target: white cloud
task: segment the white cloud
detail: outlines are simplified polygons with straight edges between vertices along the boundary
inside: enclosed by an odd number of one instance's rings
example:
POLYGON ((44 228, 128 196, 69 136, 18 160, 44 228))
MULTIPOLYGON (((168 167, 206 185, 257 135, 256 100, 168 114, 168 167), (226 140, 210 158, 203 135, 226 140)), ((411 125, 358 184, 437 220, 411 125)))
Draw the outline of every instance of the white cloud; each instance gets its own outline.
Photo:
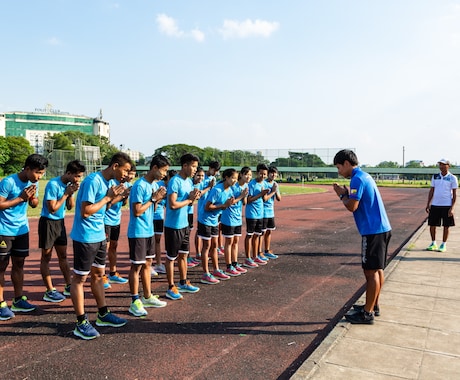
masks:
POLYGON ((205 37, 204 33, 198 29, 194 29, 190 32, 186 32, 180 29, 176 20, 175 19, 164 14, 158 14, 156 20, 159 29, 161 33, 171 37, 180 38, 191 38, 199 42, 204 41, 205 37))
POLYGON ((281 25, 277 22, 271 22, 258 19, 254 20, 247 19, 243 21, 231 20, 224 20, 223 27, 219 31, 222 36, 226 39, 233 38, 262 37, 268 37, 278 30, 281 25))
POLYGON ((56 37, 52 37, 46 40, 46 44, 50 45, 55 46, 61 45, 61 41, 56 37))

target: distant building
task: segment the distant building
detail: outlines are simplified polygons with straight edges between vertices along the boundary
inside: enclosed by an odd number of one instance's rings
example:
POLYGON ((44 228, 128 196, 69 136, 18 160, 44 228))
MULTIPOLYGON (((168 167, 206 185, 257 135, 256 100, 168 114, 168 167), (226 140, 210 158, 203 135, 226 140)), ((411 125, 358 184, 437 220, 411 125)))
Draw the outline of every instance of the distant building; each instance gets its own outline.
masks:
POLYGON ((128 149, 121 149, 121 151, 127 154, 134 162, 138 162, 140 160, 141 156, 141 152, 137 151, 135 151, 128 149))
POLYGON ((27 112, 19 111, 0 113, 0 136, 20 136, 26 138, 37 153, 43 153, 46 135, 69 131, 77 131, 92 135, 107 137, 110 141, 110 124, 102 119, 102 109, 97 118, 79 115, 74 115, 54 109, 49 104, 43 109, 36 108, 34 112, 27 112))

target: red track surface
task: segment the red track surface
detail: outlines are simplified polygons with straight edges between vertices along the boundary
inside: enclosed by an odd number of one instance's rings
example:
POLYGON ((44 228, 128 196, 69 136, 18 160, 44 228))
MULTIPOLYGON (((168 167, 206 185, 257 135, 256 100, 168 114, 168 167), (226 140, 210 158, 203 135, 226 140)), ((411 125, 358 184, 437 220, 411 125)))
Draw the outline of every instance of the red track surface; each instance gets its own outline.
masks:
MULTIPOLYGON (((114 285, 106 294, 111 310, 128 319, 128 324, 120 329, 100 328, 101 337, 92 341, 82 341, 72 335, 75 319, 70 298, 59 305, 41 301, 44 291, 39 271, 40 254, 37 248, 37 219, 30 219, 32 255, 26 260, 25 279, 25 295, 41 308, 37 312, 17 315, 13 320, 0 322, 0 349, 1 377, 7 379, 282 379, 289 377, 317 346, 361 292, 364 281, 360 265, 359 253, 360 241, 351 213, 346 211, 330 188, 325 193, 284 197, 276 206, 277 229, 274 233, 272 246, 280 258, 237 278, 213 286, 200 284, 201 291, 196 294, 185 294, 183 301, 168 301, 168 307, 161 309, 148 309, 149 315, 144 319, 132 317, 128 312, 130 300, 128 285, 114 285)), ((425 219, 426 189, 393 189, 381 188, 393 229, 390 253, 396 252, 425 219)), ((126 277, 128 270, 126 227, 128 215, 125 214, 119 248, 119 270, 126 277)), ((163 297, 167 286, 164 275, 153 281, 153 290, 163 297)), ((89 319, 94 322, 96 308, 88 286, 86 294, 89 319)), ((63 281, 57 266, 57 258, 52 259, 55 286, 62 291, 63 281)), ((199 283, 200 267, 190 270, 189 277, 194 285, 199 283)), ((12 299, 12 289, 8 273, 5 297, 12 299)), ((66 222, 69 230, 73 219, 69 216, 66 222)), ((69 259, 72 264, 72 253, 70 248, 69 259)))

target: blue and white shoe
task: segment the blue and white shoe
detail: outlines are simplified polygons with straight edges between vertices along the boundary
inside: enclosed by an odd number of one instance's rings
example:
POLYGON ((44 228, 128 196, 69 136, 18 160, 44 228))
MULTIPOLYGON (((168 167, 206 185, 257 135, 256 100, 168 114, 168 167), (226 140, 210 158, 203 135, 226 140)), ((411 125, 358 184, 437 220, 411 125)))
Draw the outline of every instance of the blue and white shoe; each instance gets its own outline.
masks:
POLYGON ((266 252, 265 251, 264 256, 270 259, 277 259, 278 257, 278 255, 274 254, 271 252, 266 252))
POLYGON ((59 292, 54 288, 50 290, 45 292, 43 298, 43 300, 49 302, 58 303, 63 301, 67 298, 64 295, 59 292))
POLYGON ((171 287, 173 288, 168 289, 166 293, 166 297, 172 300, 179 300, 183 298, 183 297, 179 292, 177 287, 175 286, 171 287))
POLYGON ((127 320, 119 317, 109 311, 103 316, 101 316, 98 312, 97 316, 96 325, 99 326, 121 327, 127 323, 127 320))
POLYGON ((10 309, 7 305, 6 301, 2 301, 4 302, 0 303, 0 320, 5 321, 3 320, 8 320, 14 317, 15 315, 10 309))
POLYGON ((111 275, 108 276, 109 283, 118 284, 124 284, 128 282, 128 279, 121 277, 117 271, 113 276, 111 275))
POLYGON ((35 310, 36 306, 29 303, 26 296, 22 296, 18 301, 13 300, 12 304, 11 309, 14 312, 30 312, 35 310))
POLYGON ((178 286, 178 288, 179 292, 183 292, 194 293, 198 292, 200 289, 201 288, 191 285, 190 281, 187 280, 185 284, 181 285, 180 283, 178 286))
POLYGON ((81 323, 77 323, 77 324, 73 332, 75 336, 82 338, 80 339, 89 340, 94 339, 100 336, 99 332, 91 325, 87 319, 86 319, 81 323))

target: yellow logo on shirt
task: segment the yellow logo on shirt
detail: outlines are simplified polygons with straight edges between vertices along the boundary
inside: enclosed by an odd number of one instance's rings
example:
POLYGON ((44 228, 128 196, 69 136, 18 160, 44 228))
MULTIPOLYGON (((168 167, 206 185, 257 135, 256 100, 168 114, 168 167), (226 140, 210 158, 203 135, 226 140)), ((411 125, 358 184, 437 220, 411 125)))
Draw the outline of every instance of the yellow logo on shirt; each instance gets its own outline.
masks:
POLYGON ((6 242, 4 241, 3 240, 0 244, 0 248, 6 248, 7 246, 6 242))

